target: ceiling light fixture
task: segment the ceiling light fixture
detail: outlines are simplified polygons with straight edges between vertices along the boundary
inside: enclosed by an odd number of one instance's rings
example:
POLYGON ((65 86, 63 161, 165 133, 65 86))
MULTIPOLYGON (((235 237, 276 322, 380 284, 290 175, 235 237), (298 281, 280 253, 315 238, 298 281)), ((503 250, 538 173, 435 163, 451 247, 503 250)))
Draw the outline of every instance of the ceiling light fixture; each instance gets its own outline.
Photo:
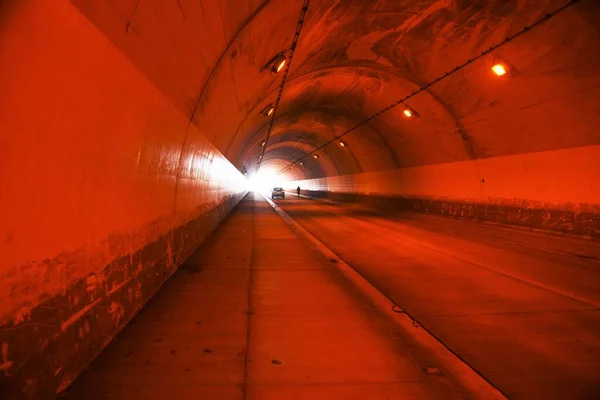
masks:
POLYGON ((279 63, 276 69, 276 72, 280 72, 281 69, 285 66, 286 60, 284 57, 279 63))
POLYGON ((408 106, 404 105, 403 113, 406 118, 409 118, 418 117, 419 115, 414 109, 408 106))
POLYGON ((347 144, 343 141, 340 141, 339 143, 341 147, 346 147, 347 144))
POLYGON ((317 159, 318 157, 315 153, 313 156, 314 159, 317 159))
POLYGON ((264 147, 266 144, 266 140, 263 140, 260 145, 262 147, 264 147))
POLYGON ((509 63, 501 57, 493 53, 492 61, 490 69, 497 77, 508 76, 513 76, 516 71, 514 67, 509 63))
POLYGON ((272 115, 275 109, 274 108, 272 104, 268 104, 266 107, 261 110, 260 114, 265 115, 263 116, 268 117, 272 115))
POLYGON ((277 73, 281 71, 285 65, 287 61, 287 59, 284 52, 281 52, 268 62, 264 67, 264 68, 268 70, 272 73, 277 73))
POLYGON ((491 70, 499 77, 504 75, 508 73, 507 72, 506 68, 503 64, 499 63, 497 63, 492 66, 491 70))

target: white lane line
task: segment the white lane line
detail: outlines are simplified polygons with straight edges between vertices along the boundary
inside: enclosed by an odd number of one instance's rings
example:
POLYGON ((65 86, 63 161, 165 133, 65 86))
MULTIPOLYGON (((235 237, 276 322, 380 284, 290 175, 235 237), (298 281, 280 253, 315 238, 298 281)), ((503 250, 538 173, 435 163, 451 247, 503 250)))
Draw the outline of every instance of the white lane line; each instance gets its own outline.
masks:
MULTIPOLYGON (((582 296, 576 293, 551 284, 545 283, 536 279, 506 271, 491 266, 487 266, 460 256, 460 255, 445 249, 417 239, 413 239, 402 232, 395 229, 393 225, 386 224, 378 227, 387 231, 387 234, 411 243, 415 245, 443 255, 465 263, 477 268, 497 274, 557 295, 588 305, 594 309, 600 309, 600 302, 586 296, 582 296)), ((313 207, 334 216, 354 222, 360 226, 368 227, 369 223, 355 217, 320 209, 318 206, 314 205, 313 207)), ((384 219, 385 223, 389 222, 384 219)), ((549 253, 560 254, 554 252, 549 253)))
POLYGON ((404 333, 429 352, 440 364, 440 369, 448 376, 457 382, 476 399, 506 400, 506 397, 480 374, 471 367, 425 329, 415 329, 415 321, 405 313, 401 312, 394 303, 315 237, 278 206, 269 198, 265 195, 266 199, 273 208, 291 228, 306 239, 327 258, 336 261, 332 265, 336 267, 349 282, 395 323, 404 333))

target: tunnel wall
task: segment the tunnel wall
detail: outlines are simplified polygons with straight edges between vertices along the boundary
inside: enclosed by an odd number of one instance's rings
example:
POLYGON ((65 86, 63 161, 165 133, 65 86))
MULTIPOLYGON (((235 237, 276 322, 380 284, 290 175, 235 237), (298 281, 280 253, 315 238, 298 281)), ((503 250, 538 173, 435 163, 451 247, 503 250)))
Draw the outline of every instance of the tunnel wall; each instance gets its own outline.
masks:
POLYGON ((55 393, 65 388, 137 312, 152 295, 242 198, 246 191, 246 180, 227 160, 151 82, 67 0, 45 1, 0 1, 0 252, 3 256, 0 272, 0 398, 53 398, 55 393))
POLYGON ((585 236, 600 237, 600 193, 597 189, 597 184, 600 180, 600 170, 598 162, 600 158, 600 145, 491 158, 402 169, 367 172, 360 174, 328 177, 290 182, 290 189, 300 185, 306 194, 341 201, 357 202, 378 208, 400 211, 408 210, 457 217, 504 223, 585 236))

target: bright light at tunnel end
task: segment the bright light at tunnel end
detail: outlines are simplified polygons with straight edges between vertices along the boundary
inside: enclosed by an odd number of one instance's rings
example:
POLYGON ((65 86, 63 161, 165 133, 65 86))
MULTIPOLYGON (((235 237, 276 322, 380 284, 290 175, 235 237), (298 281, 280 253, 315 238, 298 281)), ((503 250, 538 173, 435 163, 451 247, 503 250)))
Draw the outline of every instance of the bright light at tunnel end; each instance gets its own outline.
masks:
POLYGON ((275 170, 268 168, 263 167, 259 172, 255 174, 250 177, 250 187, 254 192, 261 193, 267 193, 271 191, 274 187, 283 187, 287 180, 281 175, 277 174, 275 170))

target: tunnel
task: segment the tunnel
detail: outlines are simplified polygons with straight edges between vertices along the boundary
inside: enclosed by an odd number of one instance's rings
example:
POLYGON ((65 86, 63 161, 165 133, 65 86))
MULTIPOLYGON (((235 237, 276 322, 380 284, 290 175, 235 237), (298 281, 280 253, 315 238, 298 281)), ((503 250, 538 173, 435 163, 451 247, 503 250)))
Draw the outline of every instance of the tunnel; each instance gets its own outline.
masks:
POLYGON ((0 283, 0 399, 458 399, 599 399, 600 387, 600 2, 593 0, 0 0, 0 283), (283 187, 284 199, 271 199, 273 186, 283 187))

